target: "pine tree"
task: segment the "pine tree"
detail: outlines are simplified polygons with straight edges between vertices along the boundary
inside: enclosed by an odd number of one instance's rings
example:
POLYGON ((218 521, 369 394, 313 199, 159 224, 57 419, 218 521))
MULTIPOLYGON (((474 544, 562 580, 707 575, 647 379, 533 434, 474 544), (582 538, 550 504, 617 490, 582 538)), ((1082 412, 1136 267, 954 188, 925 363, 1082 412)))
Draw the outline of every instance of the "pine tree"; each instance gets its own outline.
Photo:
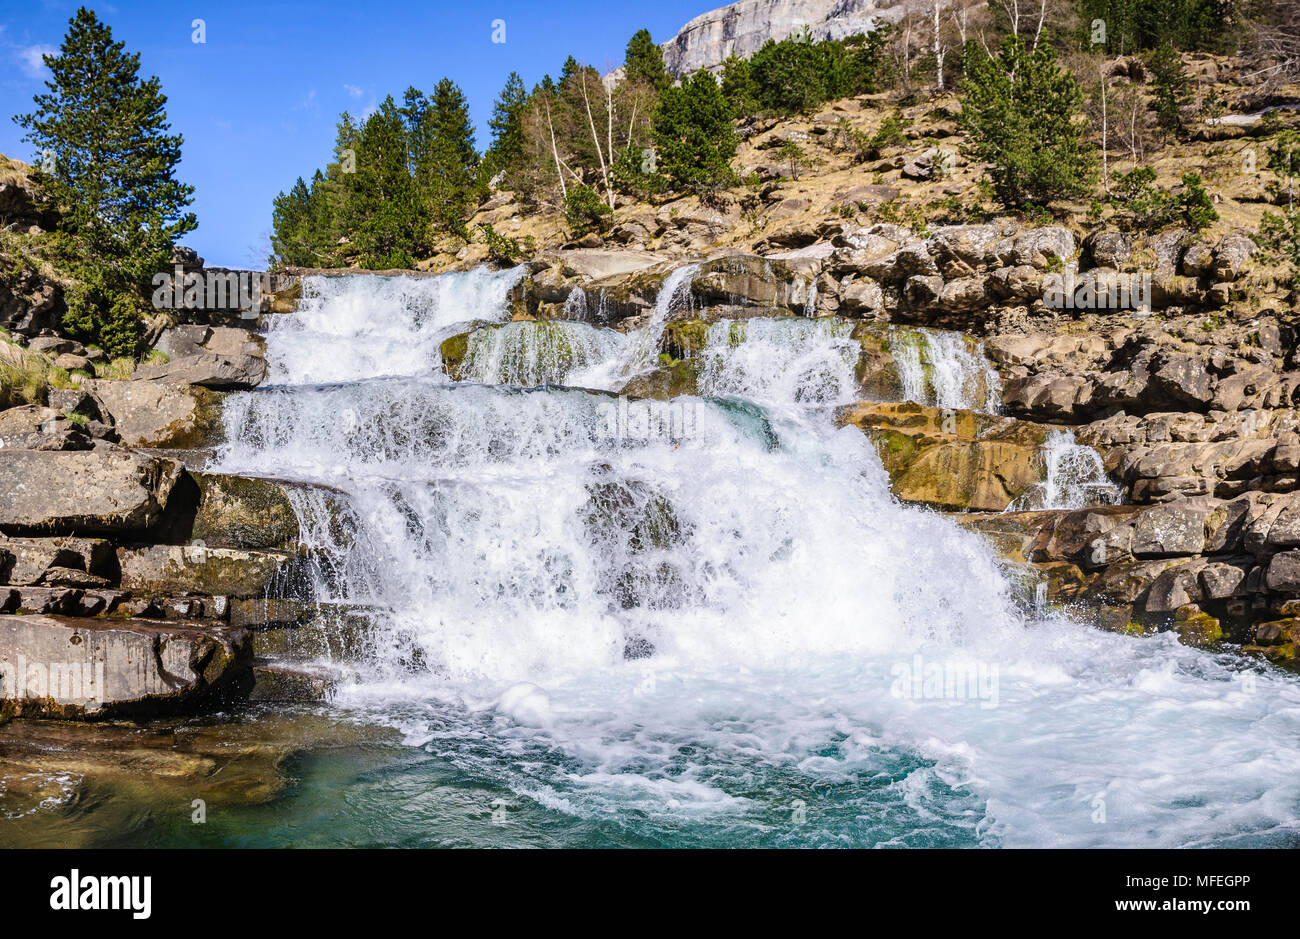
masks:
POLYGON ((557 85, 557 87, 562 86, 569 82, 576 74, 580 67, 576 59, 570 54, 563 64, 557 85))
POLYGON ((1087 126, 1081 118, 1082 92, 1070 73, 1056 66, 1053 49, 1045 43, 1030 51, 1021 37, 1006 36, 996 57, 989 56, 977 42, 967 44, 961 122, 974 138, 968 152, 990 165, 988 171, 998 197, 1008 206, 1044 205, 1056 197, 1084 195, 1096 174, 1096 157, 1086 140, 1087 126))
POLYGON ((315 259, 309 235, 311 202, 310 192, 300 176, 288 193, 281 192, 273 201, 272 224, 272 264, 276 266, 315 266, 315 259))
POLYGON ((645 29, 640 29, 631 38, 626 48, 624 67, 624 80, 632 82, 644 82, 660 93, 672 84, 672 79, 665 69, 661 47, 653 42, 650 32, 645 29))
POLYGON ((359 224, 354 238, 362 266, 372 269, 410 267, 427 249, 427 214, 409 167, 409 141, 404 118, 390 95, 366 121, 361 130, 353 194, 350 205, 359 224))
POLYGON ((732 55, 724 61, 721 88, 722 94, 731 107, 734 114, 738 116, 751 115, 758 111, 757 88, 752 76, 749 61, 732 55))
POLYGON ((772 112, 786 115, 810 110, 827 98, 824 70, 828 63, 824 54, 812 40, 808 31, 804 29, 778 42, 770 39, 751 57, 749 70, 755 84, 758 101, 761 107, 772 112))
POLYGON ((421 170, 421 178, 428 178, 427 189, 435 223, 441 230, 456 234, 468 240, 464 217, 480 195, 476 170, 479 163, 467 101, 461 89, 449 78, 443 78, 437 85, 431 97, 430 114, 432 141, 428 165, 421 170))
POLYGON ((1159 126, 1171 134, 1180 135, 1186 129, 1182 111, 1192 103, 1191 81, 1183 66, 1180 54, 1168 43, 1162 43, 1147 60, 1147 67, 1151 74, 1154 97, 1154 108, 1159 126))
POLYGON ((512 70, 494 105, 493 114, 489 122, 493 137, 489 153, 494 170, 508 169, 517 164, 523 155, 524 149, 522 118, 528 99, 527 90, 519 74, 512 70))
POLYGON ((732 111, 711 73, 701 70, 677 86, 668 88, 662 96, 653 118, 654 134, 660 169, 676 188, 705 189, 728 183, 732 175, 730 160, 735 156, 738 141, 732 126, 732 111))
POLYGON ((23 139, 37 148, 39 165, 46 153, 53 157, 54 173, 38 173, 39 180, 60 207, 62 228, 75 236, 79 254, 76 262, 82 286, 71 292, 65 327, 80 338, 98 343, 113 355, 132 354, 140 337, 145 293, 153 274, 166 266, 174 240, 198 226, 194 214, 184 210, 192 201, 193 188, 178 181, 174 174, 181 157, 182 136, 170 134, 159 79, 139 79, 139 53, 126 54, 123 42, 113 42, 111 29, 83 6, 69 21, 69 28, 58 54, 43 57, 52 77, 45 84, 48 91, 34 96, 35 111, 13 118, 27 132, 23 139))

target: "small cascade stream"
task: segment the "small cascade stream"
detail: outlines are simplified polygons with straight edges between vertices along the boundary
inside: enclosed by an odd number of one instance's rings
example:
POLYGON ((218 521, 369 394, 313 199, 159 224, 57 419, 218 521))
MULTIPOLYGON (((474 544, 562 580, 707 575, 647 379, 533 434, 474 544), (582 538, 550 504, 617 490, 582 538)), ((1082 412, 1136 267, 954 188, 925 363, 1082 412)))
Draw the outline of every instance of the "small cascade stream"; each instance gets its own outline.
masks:
MULTIPOLYGON (((217 469, 318 483, 344 493, 347 512, 331 517, 309 492, 296 496, 309 550, 322 559, 317 598, 375 611, 369 644, 334 704, 337 714, 398 728, 413 756, 383 789, 340 790, 342 828, 405 837, 414 825, 453 825, 467 810, 448 792, 481 792, 483 818, 499 809, 506 821, 481 836, 503 844, 714 846, 1084 846, 1300 844, 1300 683, 1182 646, 1167 634, 1132 640, 1043 609, 1019 594, 984 541, 936 513, 898 504, 875 452, 858 429, 832 427, 827 406, 852 398, 856 348, 841 326, 812 319, 716 324, 708 332, 699 396, 645 404, 651 420, 635 421, 632 404, 610 393, 655 362, 664 323, 691 302, 686 267, 669 276, 645 328, 622 337, 575 323, 531 328, 529 347, 516 326, 481 330, 458 383, 441 372, 439 343, 459 331, 508 321, 506 295, 520 273, 460 273, 431 278, 308 278, 301 310, 274 319, 268 335, 270 386, 230 397, 217 469)), ((944 408, 996 404, 965 372, 981 364, 937 335, 915 360, 932 378, 911 388, 944 408)), ((1081 486, 1064 443, 1056 487, 1081 486)))
POLYGON ((1008 512, 1054 509, 1077 509, 1095 505, 1113 505, 1122 502, 1122 490, 1107 477, 1102 459, 1093 448, 1078 444, 1071 430, 1055 430, 1049 432, 1042 449, 1045 468, 1045 479, 1020 495, 1008 508, 1008 512))
POLYGON ((961 408, 996 413, 1000 406, 1000 380, 984 355, 981 344, 970 344, 962 334, 948 331, 917 328, 901 329, 892 330, 890 347, 898 367, 905 400, 943 408, 961 408))

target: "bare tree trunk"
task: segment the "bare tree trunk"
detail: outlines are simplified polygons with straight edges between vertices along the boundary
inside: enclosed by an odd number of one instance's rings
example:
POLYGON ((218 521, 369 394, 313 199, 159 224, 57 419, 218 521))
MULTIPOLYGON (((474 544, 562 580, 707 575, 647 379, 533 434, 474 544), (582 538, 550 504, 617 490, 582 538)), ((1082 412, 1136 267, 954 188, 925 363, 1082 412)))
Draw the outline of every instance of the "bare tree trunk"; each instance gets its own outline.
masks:
POLYGON ((585 69, 582 73, 582 89, 586 114, 596 150, 606 191, 606 196, 611 208, 613 208, 613 192, 610 183, 608 168, 598 135, 594 125, 594 120, 590 105, 586 82, 586 74, 585 69))
POLYGON ((945 52, 941 37, 941 16, 942 4, 941 0, 933 0, 933 50, 936 61, 936 82, 937 90, 941 92, 944 90, 944 84, 943 63, 945 52))
MULTIPOLYGON (((607 129, 607 151, 612 169, 615 158, 613 142, 614 103, 613 98, 613 89, 610 85, 606 85, 607 129)), ((614 209, 615 195, 611 184, 608 193, 610 208, 614 209)))
POLYGON ((1040 39, 1044 23, 1047 10, 1048 0, 1040 0, 1040 9, 1038 22, 1031 50, 1036 49, 1040 39))
POLYGON ((635 95, 633 97, 632 106, 625 146, 631 146, 633 139, 637 110, 639 103, 635 95))
POLYGON ((544 96, 543 98, 546 108, 547 121, 550 134, 551 147, 562 192, 562 199, 567 199, 567 188, 565 184, 556 142, 549 100, 549 96, 544 96))
POLYGON ((1099 69, 1101 80, 1102 133, 1101 150, 1103 169, 1102 167, 1103 185, 1106 192, 1110 196, 1108 161, 1108 123, 1107 100, 1107 79, 1104 59, 1099 65, 1099 69))

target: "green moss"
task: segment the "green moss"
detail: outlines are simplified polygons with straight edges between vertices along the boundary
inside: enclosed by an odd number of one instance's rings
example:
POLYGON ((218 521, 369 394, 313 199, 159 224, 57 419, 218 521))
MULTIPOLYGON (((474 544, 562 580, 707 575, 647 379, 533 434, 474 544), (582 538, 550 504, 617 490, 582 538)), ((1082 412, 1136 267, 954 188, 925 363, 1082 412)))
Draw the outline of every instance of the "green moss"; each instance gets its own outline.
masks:
POLYGON ((1179 608, 1175 615, 1173 627, 1182 643, 1197 648, 1207 648, 1215 646, 1223 640, 1224 636, 1218 619, 1202 611, 1194 603, 1179 608))
POLYGON ((679 320, 668 323, 664 330, 661 348, 673 361, 696 356, 705 349, 710 325, 700 320, 679 320))

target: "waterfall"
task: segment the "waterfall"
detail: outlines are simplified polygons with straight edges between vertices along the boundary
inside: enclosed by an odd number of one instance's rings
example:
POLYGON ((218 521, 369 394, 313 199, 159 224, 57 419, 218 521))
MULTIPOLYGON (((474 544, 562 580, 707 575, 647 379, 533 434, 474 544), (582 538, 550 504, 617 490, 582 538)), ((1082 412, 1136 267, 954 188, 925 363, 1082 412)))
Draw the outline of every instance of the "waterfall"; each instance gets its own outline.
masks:
MULTIPOLYGON (((522 830, 555 832, 569 843, 868 846, 1296 844, 1293 808, 1300 800, 1300 683, 1271 671, 1251 673, 1247 692, 1239 667, 1159 635, 1136 641, 1019 601, 988 544, 937 513, 900 505, 867 437, 803 403, 838 400, 852 371, 849 342, 835 322, 758 320, 710 328, 701 397, 635 403, 600 390, 450 381, 438 373, 438 341, 475 323, 504 323, 513 275, 471 272, 418 280, 359 277, 311 283, 301 311, 275 319, 268 339, 276 384, 228 398, 216 469, 326 484, 347 503, 328 524, 303 518, 303 543, 320 565, 317 598, 370 611, 372 643, 334 704, 365 720, 392 725, 420 755, 391 794, 371 792, 348 813, 375 811, 364 837, 410 823, 409 792, 433 799, 422 824, 461 811, 437 801, 463 781, 519 808, 522 830), (668 433, 628 419, 632 404, 690 410, 668 433), (1093 823, 1095 799, 1106 800, 1109 824, 1093 823), (790 824, 793 799, 806 806, 806 823, 790 824)), ((682 300, 689 267, 666 279, 647 327, 620 346, 590 348, 616 378, 654 363, 663 326, 682 300)), ((925 354, 936 377, 920 387, 947 407, 961 385, 941 362, 957 352, 938 337, 925 354)), ((540 341, 547 329, 513 324, 508 329, 540 341)), ((502 365, 490 378, 537 377, 502 365)))
POLYGON ((970 345, 961 333, 930 329, 893 327, 890 331, 890 349, 897 365, 904 400, 942 408, 967 409, 996 413, 1000 407, 1000 380, 984 354, 982 344, 970 345))
POLYGON ((700 392, 711 395, 735 394, 772 406, 842 404, 859 398, 855 369, 861 348, 853 338, 854 322, 833 317, 807 319, 783 317, 732 321, 720 320, 709 327, 701 355, 700 392))
POLYGON ((578 322, 556 321, 522 321, 499 326, 480 328, 468 336, 465 356, 460 368, 462 379, 488 384, 535 386, 544 384, 601 385, 606 381, 601 368, 620 356, 628 338, 615 330, 597 328, 578 322))
POLYGON ((267 334, 270 381, 300 383, 342 381, 362 376, 416 374, 437 366, 440 342, 474 320, 503 321, 510 317, 505 297, 527 271, 523 265, 500 273, 481 269, 456 277, 385 277, 369 275, 310 276, 303 278, 301 306, 296 314, 271 316, 267 334))
POLYGON ((588 310, 587 295, 581 287, 574 287, 566 297, 562 310, 563 319, 571 321, 578 321, 585 320, 588 310))
POLYGON ((1113 505, 1122 502, 1122 490, 1107 477, 1100 455, 1092 448, 1077 443, 1072 430, 1050 430, 1042 448, 1045 471, 1043 482, 1033 485, 1013 501, 1006 511, 1010 512, 1055 509, 1077 509, 1092 505, 1113 505))
POLYGON ((621 361, 621 372, 624 378, 629 378, 653 366, 659 354, 659 345, 664 326, 675 311, 680 295, 684 292, 686 296, 685 303, 690 303, 690 283, 699 266, 692 264, 675 269, 665 280, 660 289, 648 323, 636 333, 621 361))

